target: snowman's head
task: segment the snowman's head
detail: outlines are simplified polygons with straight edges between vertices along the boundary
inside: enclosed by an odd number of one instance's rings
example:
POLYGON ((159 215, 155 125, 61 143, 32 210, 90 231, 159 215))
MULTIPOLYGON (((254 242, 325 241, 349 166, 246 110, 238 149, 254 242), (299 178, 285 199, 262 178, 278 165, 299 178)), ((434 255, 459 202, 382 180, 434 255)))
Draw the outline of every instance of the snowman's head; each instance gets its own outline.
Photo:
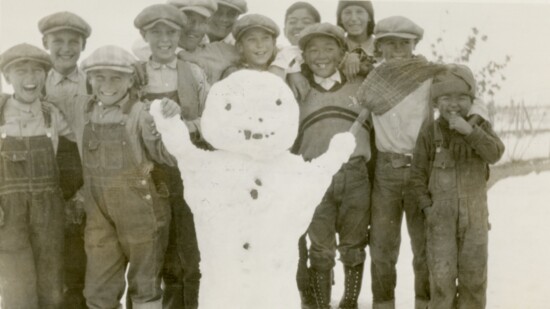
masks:
POLYGON ((291 91, 282 79, 271 73, 249 70, 240 70, 213 85, 208 95, 201 121, 202 132, 205 139, 216 149, 248 155, 257 160, 265 160, 283 153, 291 147, 296 137, 299 123, 299 107, 291 91))

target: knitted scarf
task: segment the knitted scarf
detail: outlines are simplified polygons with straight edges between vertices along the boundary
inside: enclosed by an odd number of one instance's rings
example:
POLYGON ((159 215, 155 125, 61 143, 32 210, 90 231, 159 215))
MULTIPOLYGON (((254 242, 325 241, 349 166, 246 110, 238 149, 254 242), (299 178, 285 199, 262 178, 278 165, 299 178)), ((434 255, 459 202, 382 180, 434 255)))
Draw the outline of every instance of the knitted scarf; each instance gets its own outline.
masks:
POLYGON ((393 60, 385 62, 371 71, 359 89, 357 95, 359 100, 362 105, 377 115, 381 115, 396 106, 407 96, 414 91, 424 82, 445 68, 441 65, 428 62, 423 56, 416 56, 410 59, 403 59, 393 60))

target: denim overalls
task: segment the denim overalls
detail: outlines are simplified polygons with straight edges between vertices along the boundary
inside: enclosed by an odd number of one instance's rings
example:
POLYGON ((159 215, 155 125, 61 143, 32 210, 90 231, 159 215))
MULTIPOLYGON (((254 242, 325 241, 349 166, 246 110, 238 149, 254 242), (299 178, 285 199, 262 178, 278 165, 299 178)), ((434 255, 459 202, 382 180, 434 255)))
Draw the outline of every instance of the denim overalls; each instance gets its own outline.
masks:
POLYGON ((467 309, 485 308, 486 302, 488 235, 489 226, 488 221, 487 190, 486 184, 487 164, 476 153, 470 158, 455 162, 450 151, 443 147, 443 137, 437 121, 434 125, 434 141, 436 150, 428 185, 433 204, 426 216, 427 242, 427 256, 430 273, 431 295, 430 308, 460 308, 467 309))
POLYGON ((7 309, 16 308, 60 308, 63 294, 63 275, 62 266, 63 262, 64 206, 62 194, 59 188, 59 178, 52 138, 54 131, 50 112, 43 107, 43 113, 46 130, 46 135, 18 137, 9 136, 2 131, 4 102, 0 102, 0 295, 2 299, 0 307, 7 309))
POLYGON ((84 294, 89 308, 117 308, 126 286, 125 274, 127 270, 128 282, 128 295, 131 299, 134 309, 145 308, 160 308, 162 295, 161 284, 161 273, 168 237, 168 225, 170 221, 169 207, 166 198, 158 195, 149 173, 152 167, 150 162, 138 164, 126 127, 129 121, 138 121, 140 109, 135 107, 136 103, 127 103, 123 112, 123 120, 119 123, 98 124, 90 121, 90 114, 95 102, 91 102, 86 111, 86 122, 83 134, 82 155, 85 183, 89 195, 86 199, 86 213, 85 246, 88 259, 84 294))

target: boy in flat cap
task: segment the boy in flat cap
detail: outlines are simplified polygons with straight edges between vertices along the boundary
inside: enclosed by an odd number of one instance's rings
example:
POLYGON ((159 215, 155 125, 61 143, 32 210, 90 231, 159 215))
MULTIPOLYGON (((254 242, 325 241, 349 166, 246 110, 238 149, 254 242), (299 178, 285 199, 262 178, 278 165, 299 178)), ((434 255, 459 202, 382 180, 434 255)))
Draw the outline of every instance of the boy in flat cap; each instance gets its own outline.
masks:
MULTIPOLYGON (((133 91, 135 58, 123 49, 115 46, 104 46, 94 51, 82 64, 82 69, 88 76, 94 96, 78 96, 74 102, 61 102, 59 106, 68 118, 77 140, 83 163, 86 217, 85 244, 88 259, 84 292, 88 308, 117 308, 125 289, 125 272, 128 272, 128 295, 134 308, 162 308, 161 272, 168 239, 168 225, 170 221, 170 213, 167 198, 168 193, 157 189, 151 179, 150 172, 153 166, 152 160, 173 165, 173 158, 166 152, 159 137, 151 127, 152 119, 133 91)), ((175 102, 164 99, 165 112, 172 115, 181 113, 179 107, 175 102)))
POLYGON ((223 72, 222 77, 223 79, 238 70, 246 68, 262 71, 266 71, 273 60, 276 52, 276 40, 279 34, 279 29, 275 22, 266 16, 258 14, 249 14, 236 21, 233 31, 233 35, 236 40, 236 46, 241 56, 240 64, 229 67, 223 72))
POLYGON ((476 94, 475 80, 468 67, 461 65, 448 65, 444 71, 435 76, 431 88, 431 100, 440 113, 439 119, 426 121, 422 126, 415 148, 411 170, 411 179, 412 187, 419 200, 418 208, 425 214, 426 223, 428 264, 430 271, 431 297, 429 307, 445 309, 457 308, 466 309, 482 309, 486 307, 488 244, 488 230, 487 181, 489 170, 489 164, 494 164, 500 159, 504 151, 504 145, 492 129, 490 123, 485 121, 472 126, 467 120, 476 94), (468 150, 459 155, 451 151, 449 146, 452 136, 458 136, 466 141, 468 150))
MULTIPOLYGON (((412 54, 416 45, 422 39, 423 29, 411 20, 401 16, 392 16, 379 21, 374 28, 375 42, 375 51, 383 57, 382 64, 370 72, 358 93, 359 100, 371 111, 374 128, 377 154, 372 196, 372 214, 370 230, 371 278, 373 297, 373 309, 395 308, 394 290, 396 285, 396 272, 395 267, 399 252, 402 218, 405 213, 413 254, 413 267, 415 275, 415 309, 426 309, 431 296, 426 258, 424 216, 418 208, 409 183, 410 168, 416 141, 421 125, 433 112, 430 108, 430 88, 433 76, 442 69, 441 65, 429 63, 424 57, 412 54)), ((487 116, 486 111, 478 104, 474 104, 478 109, 469 111, 487 116)), ((471 121, 475 122, 480 118, 475 116, 471 121)))
POLYGON ((215 42, 222 41, 228 44, 234 44, 235 40, 231 32, 235 23, 240 15, 245 14, 248 10, 246 0, 217 0, 217 9, 210 19, 208 25, 207 38, 209 42, 215 42))
MULTIPOLYGON (((80 54, 84 50, 87 38, 91 35, 91 29, 88 23, 79 16, 70 12, 57 12, 41 19, 38 23, 38 27, 43 36, 42 40, 44 46, 50 53, 50 57, 53 63, 53 67, 48 74, 45 87, 46 94, 54 102, 73 99, 75 95, 88 93, 85 74, 79 69, 77 64, 80 54)), ((81 201, 81 196, 76 193, 83 183, 82 176, 82 168, 76 143, 70 141, 62 137, 59 142, 57 157, 60 175, 60 184, 66 204, 67 220, 65 235, 65 251, 64 255, 65 279, 66 288, 64 306, 68 308, 86 308, 85 301, 83 294, 86 260, 83 235, 84 231, 84 211, 81 201)))
POLYGON ((208 22, 218 7, 216 0, 169 0, 169 3, 179 8, 188 17, 188 23, 184 28, 178 45, 183 49, 177 54, 180 59, 198 64, 205 72, 209 83, 212 84, 221 79, 222 73, 226 68, 239 62, 240 57, 235 46, 222 42, 203 43, 203 40, 208 30, 208 22))
MULTIPOLYGON (((370 218, 370 187, 367 169, 367 164, 371 155, 369 136, 370 124, 368 120, 358 124, 355 134, 357 146, 349 161, 335 175, 321 203, 316 209, 307 233, 311 242, 308 254, 311 267, 309 286, 299 282, 302 298, 302 305, 306 308, 330 308, 332 279, 331 272, 335 265, 335 252, 338 248, 345 273, 345 290, 338 308, 357 308, 357 302, 360 291, 366 253, 368 226, 370 218), (313 289, 314 301, 308 295, 309 289, 313 289), (337 244, 336 233, 339 235, 337 244)), ((359 81, 349 82, 338 67, 345 54, 345 39, 343 29, 327 23, 309 25, 302 32, 299 41, 305 63, 302 70, 310 82, 311 90, 300 104, 300 127, 294 150, 308 160, 312 160, 327 150, 330 140, 336 133, 349 131, 363 108, 352 100, 360 85, 359 81)))
MULTIPOLYGON (((169 98, 181 105, 182 118, 186 120, 190 128, 190 132, 198 133, 199 123, 209 86, 204 73, 196 64, 177 59, 175 51, 178 44, 182 29, 186 25, 187 18, 182 12, 167 4, 157 4, 145 8, 135 19, 134 24, 150 47, 152 52, 151 60, 141 64, 146 75, 146 83, 141 90, 143 99, 150 101, 157 99, 169 98)), ((199 268, 200 256, 194 226, 193 215, 183 198, 183 186, 181 176, 178 168, 156 163, 152 175, 154 181, 159 185, 163 183, 167 185, 170 193, 170 202, 172 217, 170 225, 170 233, 163 278, 165 285, 163 301, 163 308, 197 308, 199 284, 201 275, 199 268)))
POLYGON ((0 165, 0 263, 0 308, 61 308, 63 299, 63 277, 64 207, 63 196, 59 186, 59 174, 56 163, 55 156, 60 136, 74 137, 58 109, 41 99, 46 76, 52 65, 48 54, 37 47, 27 44, 19 44, 5 51, 0 57, 0 69, 4 74, 7 82, 13 86, 14 92, 12 96, 0 94, 0 165))

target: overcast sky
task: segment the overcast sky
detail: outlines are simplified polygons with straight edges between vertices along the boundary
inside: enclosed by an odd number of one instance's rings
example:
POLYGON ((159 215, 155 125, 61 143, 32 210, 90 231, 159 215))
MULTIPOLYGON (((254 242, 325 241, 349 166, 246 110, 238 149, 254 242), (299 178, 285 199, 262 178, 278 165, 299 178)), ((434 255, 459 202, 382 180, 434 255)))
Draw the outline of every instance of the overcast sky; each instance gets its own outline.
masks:
MULTIPOLYGON (((550 0, 534 1, 473 1, 374 1, 375 20, 394 15, 404 15, 415 21, 425 29, 425 36, 418 46, 417 52, 430 57, 430 44, 436 41, 437 37, 443 36, 446 52, 451 55, 455 54, 464 43, 468 34, 474 26, 488 36, 488 41, 480 46, 474 54, 471 65, 474 70, 490 60, 501 61, 507 55, 512 56, 512 61, 505 73, 507 80, 497 98, 498 104, 508 104, 511 98, 518 100, 524 99, 528 104, 550 104, 550 0)), ((37 27, 38 20, 42 17, 55 12, 65 10, 77 13, 90 23, 93 29, 83 58, 100 45, 115 44, 130 49, 131 44, 140 35, 133 25, 133 19, 146 5, 165 1, 140 0, 0 0, 0 52, 22 41, 41 46, 41 36, 37 27)), ((264 14, 272 18, 282 27, 285 9, 295 0, 248 0, 249 12, 264 14)), ((308 0, 321 11, 322 21, 335 22, 336 0, 308 0)), ((285 40, 281 39, 279 44, 286 44, 285 40)))

